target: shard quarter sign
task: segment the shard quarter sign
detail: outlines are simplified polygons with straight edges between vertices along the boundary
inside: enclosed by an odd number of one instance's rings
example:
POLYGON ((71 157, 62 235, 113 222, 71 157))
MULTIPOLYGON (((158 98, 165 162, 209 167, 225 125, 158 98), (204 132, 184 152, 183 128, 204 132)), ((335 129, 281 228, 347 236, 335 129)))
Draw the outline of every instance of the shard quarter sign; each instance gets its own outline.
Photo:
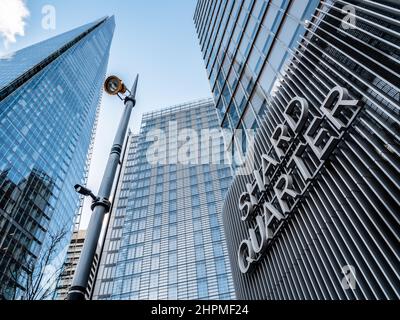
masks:
POLYGON ((269 150, 261 156, 261 168, 254 171, 254 178, 252 183, 246 185, 246 191, 240 196, 239 203, 242 221, 247 222, 255 226, 249 229, 249 238, 242 241, 238 249, 238 264, 242 273, 249 273, 266 253, 272 242, 294 212, 296 208, 297 203, 303 199, 310 186, 325 165, 327 160, 351 125, 360 110, 360 101, 351 99, 347 89, 340 87, 335 87, 329 93, 319 109, 312 108, 306 99, 298 97, 291 100, 284 112, 284 122, 276 127, 270 139, 269 150))

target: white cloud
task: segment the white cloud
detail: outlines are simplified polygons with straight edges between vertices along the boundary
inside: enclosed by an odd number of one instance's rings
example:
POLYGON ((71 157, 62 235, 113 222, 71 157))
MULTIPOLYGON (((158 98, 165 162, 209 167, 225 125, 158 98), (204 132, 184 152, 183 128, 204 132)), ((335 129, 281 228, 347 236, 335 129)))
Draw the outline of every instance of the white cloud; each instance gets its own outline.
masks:
POLYGON ((16 35, 25 36, 25 20, 30 14, 28 9, 24 0, 0 0, 0 37, 4 39, 4 44, 7 48, 9 43, 13 43, 16 42, 16 35))
POLYGON ((0 52, 0 60, 11 60, 14 56, 16 52, 8 52, 4 53, 0 52))

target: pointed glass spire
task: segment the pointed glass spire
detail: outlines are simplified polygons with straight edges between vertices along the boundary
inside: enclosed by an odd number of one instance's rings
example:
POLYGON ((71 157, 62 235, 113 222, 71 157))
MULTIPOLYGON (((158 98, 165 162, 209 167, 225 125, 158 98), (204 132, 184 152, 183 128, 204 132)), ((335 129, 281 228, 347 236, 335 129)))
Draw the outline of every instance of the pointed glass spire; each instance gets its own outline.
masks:
MULTIPOLYGON (((72 185, 78 183, 85 184, 98 115, 103 83, 107 68, 115 24, 114 18, 110 17, 86 25, 17 52, 11 58, 0 60, 0 278, 0 299, 20 299, 28 291, 27 278, 35 282, 46 268, 40 270, 33 268, 46 262, 46 253, 51 246, 52 235, 64 234, 52 256, 51 267, 60 271, 65 255, 63 248, 68 246, 80 204, 79 195, 73 192, 72 185)), ((57 271, 49 280, 46 275, 39 291, 54 290, 58 275, 57 271)))
POLYGON ((102 21, 103 20, 98 20, 64 33, 57 36, 20 50, 2 57, 0 55, 0 91, 6 86, 45 59, 86 31, 102 21))

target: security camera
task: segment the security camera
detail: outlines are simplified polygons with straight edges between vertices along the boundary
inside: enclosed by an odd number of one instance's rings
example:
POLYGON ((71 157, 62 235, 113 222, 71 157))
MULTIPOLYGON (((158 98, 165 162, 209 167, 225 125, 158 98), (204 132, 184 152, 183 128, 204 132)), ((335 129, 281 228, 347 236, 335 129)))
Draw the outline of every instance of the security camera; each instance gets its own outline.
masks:
POLYGON ((94 200, 98 199, 97 198, 90 189, 87 188, 78 184, 74 186, 76 192, 84 196, 89 196, 94 200))

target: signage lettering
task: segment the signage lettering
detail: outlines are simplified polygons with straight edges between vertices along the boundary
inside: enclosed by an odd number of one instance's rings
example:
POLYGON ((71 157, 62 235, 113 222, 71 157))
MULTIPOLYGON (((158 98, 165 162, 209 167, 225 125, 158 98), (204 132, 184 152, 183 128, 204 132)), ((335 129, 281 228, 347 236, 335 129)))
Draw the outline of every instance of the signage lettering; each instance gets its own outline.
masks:
POLYGON ((342 138, 345 131, 352 123, 360 110, 360 101, 351 99, 347 89, 340 87, 335 87, 328 94, 320 109, 322 113, 312 117, 309 107, 309 103, 306 99, 297 97, 291 100, 284 111, 284 122, 276 127, 270 139, 271 147, 269 151, 261 156, 261 168, 253 173, 254 177, 253 182, 246 185, 246 191, 240 196, 239 203, 242 221, 253 222, 255 227, 249 229, 249 238, 242 241, 238 249, 238 264, 242 273, 247 273, 253 270, 256 264, 266 253, 269 245, 288 218, 292 215, 296 204, 302 197, 311 183, 342 138), (315 157, 320 162, 315 165, 315 157))

